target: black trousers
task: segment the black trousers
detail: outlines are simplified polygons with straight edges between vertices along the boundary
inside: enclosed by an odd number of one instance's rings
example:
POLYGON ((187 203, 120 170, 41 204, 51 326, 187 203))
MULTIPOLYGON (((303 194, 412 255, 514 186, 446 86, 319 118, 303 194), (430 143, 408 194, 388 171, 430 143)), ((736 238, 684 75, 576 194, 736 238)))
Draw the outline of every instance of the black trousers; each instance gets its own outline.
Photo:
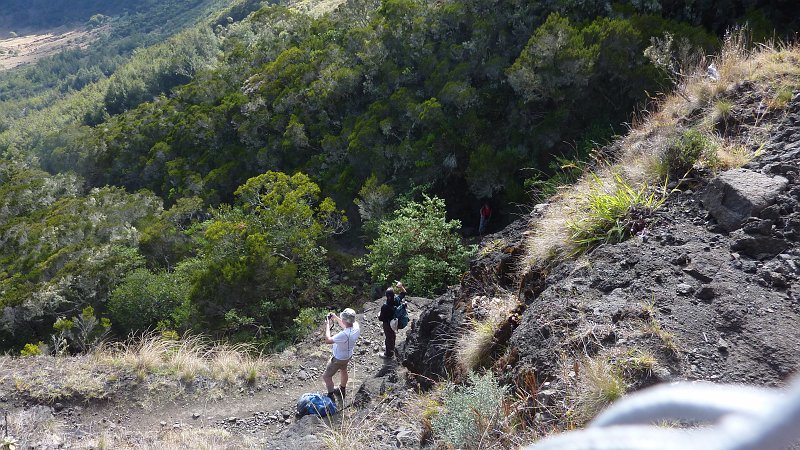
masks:
POLYGON ((387 357, 393 356, 395 352, 396 336, 396 332, 392 328, 389 321, 383 321, 383 328, 385 336, 385 353, 387 357))

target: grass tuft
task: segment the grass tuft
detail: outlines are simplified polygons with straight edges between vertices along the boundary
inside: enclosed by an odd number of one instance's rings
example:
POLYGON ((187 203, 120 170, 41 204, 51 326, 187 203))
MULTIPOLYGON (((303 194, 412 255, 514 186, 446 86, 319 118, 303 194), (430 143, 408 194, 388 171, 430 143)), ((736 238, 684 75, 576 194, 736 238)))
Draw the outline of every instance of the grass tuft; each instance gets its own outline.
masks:
POLYGON ((478 310, 478 317, 472 319, 470 327, 455 342, 456 353, 459 364, 466 372, 487 367, 491 364, 492 349, 495 344, 495 337, 497 333, 508 320, 512 313, 518 305, 516 297, 504 291, 501 295, 493 297, 478 296, 473 299, 473 308, 478 310))
POLYGON ((654 318, 650 318, 649 320, 645 321, 642 327, 642 331, 644 334, 656 337, 660 340, 664 348, 673 354, 676 355, 680 353, 680 346, 675 335, 662 327, 660 323, 654 318))
POLYGON ((584 359, 580 366, 580 371, 572 396, 571 420, 578 426, 587 423, 606 407, 623 396, 627 392, 628 386, 620 369, 612 364, 606 356, 601 355, 596 357, 584 359))
POLYGON ((321 440, 325 447, 330 450, 348 449, 359 450, 369 450, 374 448, 374 436, 378 433, 377 426, 382 421, 379 413, 377 418, 369 415, 359 417, 354 411, 343 411, 342 413, 332 417, 325 418, 321 421, 325 424, 325 431, 321 436, 321 440))
POLYGON ((176 375, 184 382, 191 382, 199 376, 203 376, 232 383, 242 381, 252 384, 256 382, 259 374, 272 374, 270 362, 258 356, 253 347, 241 344, 237 345, 216 344, 210 343, 201 336, 185 336, 178 340, 163 337, 157 334, 141 336, 123 343, 98 349, 92 356, 99 362, 127 368, 133 370, 141 382, 146 378, 148 374, 167 375, 176 375))
POLYGON ((643 231, 646 227, 652 214, 664 201, 664 195, 652 190, 645 184, 637 188, 626 182, 620 174, 615 173, 610 181, 602 180, 599 176, 594 175, 595 184, 587 196, 580 219, 568 222, 568 226, 572 234, 571 239, 576 248, 576 253, 585 252, 601 244, 621 242, 631 236, 643 231))

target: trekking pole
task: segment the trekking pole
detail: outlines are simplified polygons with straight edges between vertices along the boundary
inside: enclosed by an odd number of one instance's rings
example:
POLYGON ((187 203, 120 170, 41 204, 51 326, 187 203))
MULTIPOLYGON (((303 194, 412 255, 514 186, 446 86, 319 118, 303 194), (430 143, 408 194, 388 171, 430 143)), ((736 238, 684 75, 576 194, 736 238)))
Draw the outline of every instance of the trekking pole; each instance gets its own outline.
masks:
POLYGON ((8 421, 7 416, 8 412, 7 410, 3 410, 4 416, 4 438, 7 438, 8 436, 8 421))

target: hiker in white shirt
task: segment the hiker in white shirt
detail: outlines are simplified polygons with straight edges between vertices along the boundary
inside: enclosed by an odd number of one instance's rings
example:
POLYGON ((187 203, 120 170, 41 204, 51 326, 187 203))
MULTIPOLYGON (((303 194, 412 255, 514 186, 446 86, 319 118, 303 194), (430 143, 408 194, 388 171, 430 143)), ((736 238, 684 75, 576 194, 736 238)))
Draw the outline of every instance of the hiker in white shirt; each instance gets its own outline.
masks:
POLYGON ((335 402, 338 395, 343 402, 346 394, 346 386, 348 379, 348 364, 354 352, 356 342, 360 334, 360 327, 356 319, 356 314, 353 309, 348 308, 341 312, 341 317, 333 313, 327 315, 324 337, 325 343, 332 344, 332 356, 322 377, 327 389, 328 395, 335 402), (336 321, 343 330, 331 337, 331 320, 336 321), (340 386, 334 390, 333 376, 340 370, 340 386))

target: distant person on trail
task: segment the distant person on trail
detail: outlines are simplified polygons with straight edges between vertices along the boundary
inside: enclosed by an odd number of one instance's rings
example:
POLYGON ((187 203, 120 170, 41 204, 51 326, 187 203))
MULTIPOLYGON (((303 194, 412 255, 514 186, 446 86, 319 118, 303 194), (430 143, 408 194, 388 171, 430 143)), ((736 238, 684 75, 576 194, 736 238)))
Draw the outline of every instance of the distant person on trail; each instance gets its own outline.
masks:
POLYGON ((391 286, 385 291, 386 299, 384 304, 377 319, 383 323, 383 329, 385 337, 385 352, 380 356, 387 359, 394 357, 396 350, 396 332, 391 323, 395 316, 395 308, 401 305, 406 294, 406 290, 401 282, 396 282, 395 288, 400 292, 395 295, 395 290, 391 286))
POLYGON ((484 202, 480 210, 480 216, 479 233, 481 237, 485 234, 487 226, 492 214, 492 210, 488 202, 484 202))
POLYGON ((333 313, 329 313, 326 319, 324 334, 324 342, 332 345, 332 355, 322 377, 327 389, 327 396, 335 402, 338 395, 344 401, 346 394, 346 385, 348 381, 348 364, 354 352, 356 342, 360 335, 360 326, 356 320, 356 314, 353 309, 347 308, 341 312, 341 317, 333 313), (334 319, 343 330, 331 337, 331 326, 334 319), (333 376, 341 370, 339 387, 334 390, 333 376))

